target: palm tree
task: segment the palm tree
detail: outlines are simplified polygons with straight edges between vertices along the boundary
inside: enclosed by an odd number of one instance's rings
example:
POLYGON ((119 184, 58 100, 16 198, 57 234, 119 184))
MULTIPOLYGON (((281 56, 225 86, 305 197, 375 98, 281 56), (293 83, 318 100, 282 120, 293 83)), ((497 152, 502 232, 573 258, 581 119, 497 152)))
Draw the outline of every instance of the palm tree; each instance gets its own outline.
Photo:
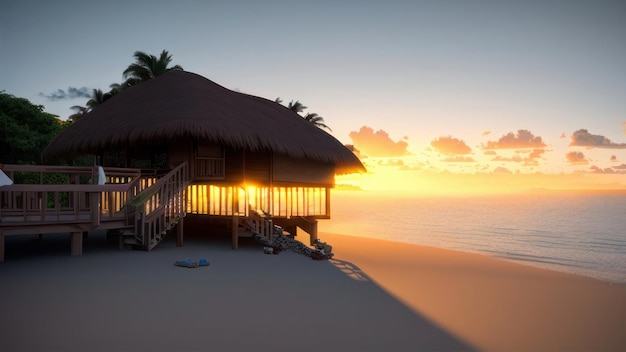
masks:
POLYGON ((112 83, 109 87, 110 88, 109 95, 110 93, 111 97, 114 96, 122 91, 126 87, 123 82, 122 84, 116 83, 112 83))
POLYGON ((307 107, 298 101, 293 102, 293 100, 288 104, 288 108, 293 111, 297 113, 303 112, 307 107))
MULTIPOLYGON (((311 123, 317 127, 327 129, 332 133, 332 129, 324 123, 324 119, 316 113, 308 113, 302 118, 311 123)), ((298 114, 304 111, 307 107, 297 100, 295 102, 292 100, 287 107, 294 112, 298 114)), ((283 100, 279 97, 275 99, 275 103, 281 104, 283 100)))
POLYGON ((134 55, 136 62, 128 66, 128 67, 123 73, 125 80, 124 85, 135 85, 153 78, 163 75, 163 74, 172 70, 182 70, 183 68, 179 65, 168 67, 172 60, 172 56, 165 50, 163 50, 159 58, 153 55, 149 55, 140 51, 135 52, 134 55))
POLYGON ((91 99, 86 103, 89 112, 90 111, 94 109, 94 108, 103 103, 107 100, 112 96, 110 93, 104 93, 102 90, 98 89, 93 89, 93 94, 91 99))
POLYGON ((77 106, 71 106, 73 107, 69 108, 75 112, 67 118, 73 123, 79 120, 85 116, 89 111, 89 108, 81 106, 75 105, 77 106))
POLYGON ((313 124, 314 126, 327 129, 332 133, 332 129, 324 123, 324 119, 316 113, 307 113, 303 118, 307 121, 313 124))

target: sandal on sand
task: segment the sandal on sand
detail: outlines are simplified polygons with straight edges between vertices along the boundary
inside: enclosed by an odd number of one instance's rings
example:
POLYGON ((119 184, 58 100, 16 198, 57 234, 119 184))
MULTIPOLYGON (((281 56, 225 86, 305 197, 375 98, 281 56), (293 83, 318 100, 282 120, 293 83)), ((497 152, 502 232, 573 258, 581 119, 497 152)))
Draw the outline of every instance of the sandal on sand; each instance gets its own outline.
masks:
POLYGON ((190 268, 194 268, 198 267, 198 264, 193 262, 192 261, 188 259, 189 260, 176 261, 175 264, 177 266, 185 267, 190 268))
POLYGON ((211 265, 209 263, 206 259, 203 258, 199 260, 198 265, 199 266, 207 266, 211 265))

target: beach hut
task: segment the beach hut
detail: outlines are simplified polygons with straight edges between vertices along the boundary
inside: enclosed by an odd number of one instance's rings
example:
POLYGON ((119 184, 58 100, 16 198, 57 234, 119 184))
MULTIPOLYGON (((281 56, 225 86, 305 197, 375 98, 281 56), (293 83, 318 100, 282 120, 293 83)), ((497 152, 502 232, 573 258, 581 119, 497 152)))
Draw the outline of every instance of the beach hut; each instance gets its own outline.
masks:
MULTIPOLYGON (((179 169, 173 178, 184 179, 184 189, 169 190, 169 196, 154 190, 139 194, 131 205, 142 208, 144 213, 150 213, 150 202, 164 204, 172 196, 182 194, 183 217, 188 216, 212 224, 224 224, 232 234, 232 246, 237 249, 239 237, 254 235, 270 239, 278 227, 294 234, 298 228, 309 234, 311 243, 317 239, 317 220, 330 218, 330 190, 334 185, 334 175, 365 171, 358 158, 335 138, 287 108, 271 100, 230 90, 194 73, 174 70, 159 77, 126 89, 99 106, 68 128, 49 144, 42 155, 48 164, 87 154, 95 155, 98 166, 139 169, 146 180, 144 189, 159 182, 163 188, 168 182, 162 178, 179 169)), ((171 224, 160 224, 154 232, 165 232, 171 224)), ((150 240, 138 240, 156 245, 160 236, 152 235, 150 240)), ((178 239, 182 245, 182 230, 178 239)))

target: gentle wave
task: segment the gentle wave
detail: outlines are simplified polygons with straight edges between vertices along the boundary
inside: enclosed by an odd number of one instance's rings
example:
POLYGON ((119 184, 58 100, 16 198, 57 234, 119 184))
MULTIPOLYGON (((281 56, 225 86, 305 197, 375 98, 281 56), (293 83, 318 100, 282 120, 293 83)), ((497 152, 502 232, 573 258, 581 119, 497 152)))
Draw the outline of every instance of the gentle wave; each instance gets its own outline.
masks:
POLYGON ((588 276, 615 283, 626 284, 626 197, 611 195, 560 195, 554 194, 540 195, 446 198, 427 198, 353 191, 334 191, 332 197, 332 220, 319 222, 321 231, 344 233, 360 236, 479 253, 549 269, 588 276))

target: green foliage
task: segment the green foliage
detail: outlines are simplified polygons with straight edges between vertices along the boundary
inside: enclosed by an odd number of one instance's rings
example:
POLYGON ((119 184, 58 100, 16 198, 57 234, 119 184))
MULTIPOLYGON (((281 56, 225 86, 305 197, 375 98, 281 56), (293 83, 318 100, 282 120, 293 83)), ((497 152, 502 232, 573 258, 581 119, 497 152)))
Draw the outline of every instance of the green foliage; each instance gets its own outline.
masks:
POLYGON ((122 73, 126 79, 124 83, 125 86, 132 86, 148 80, 162 75, 172 70, 183 70, 183 68, 179 65, 168 67, 172 60, 172 56, 165 50, 163 50, 158 58, 155 56, 139 51, 135 52, 134 55, 136 62, 129 65, 127 69, 122 73))
POLYGON ((56 135, 68 124, 61 120, 55 115, 44 112, 43 106, 33 104, 25 98, 18 98, 3 91, 0 94, 0 163, 15 164, 40 164, 42 151, 56 135))

